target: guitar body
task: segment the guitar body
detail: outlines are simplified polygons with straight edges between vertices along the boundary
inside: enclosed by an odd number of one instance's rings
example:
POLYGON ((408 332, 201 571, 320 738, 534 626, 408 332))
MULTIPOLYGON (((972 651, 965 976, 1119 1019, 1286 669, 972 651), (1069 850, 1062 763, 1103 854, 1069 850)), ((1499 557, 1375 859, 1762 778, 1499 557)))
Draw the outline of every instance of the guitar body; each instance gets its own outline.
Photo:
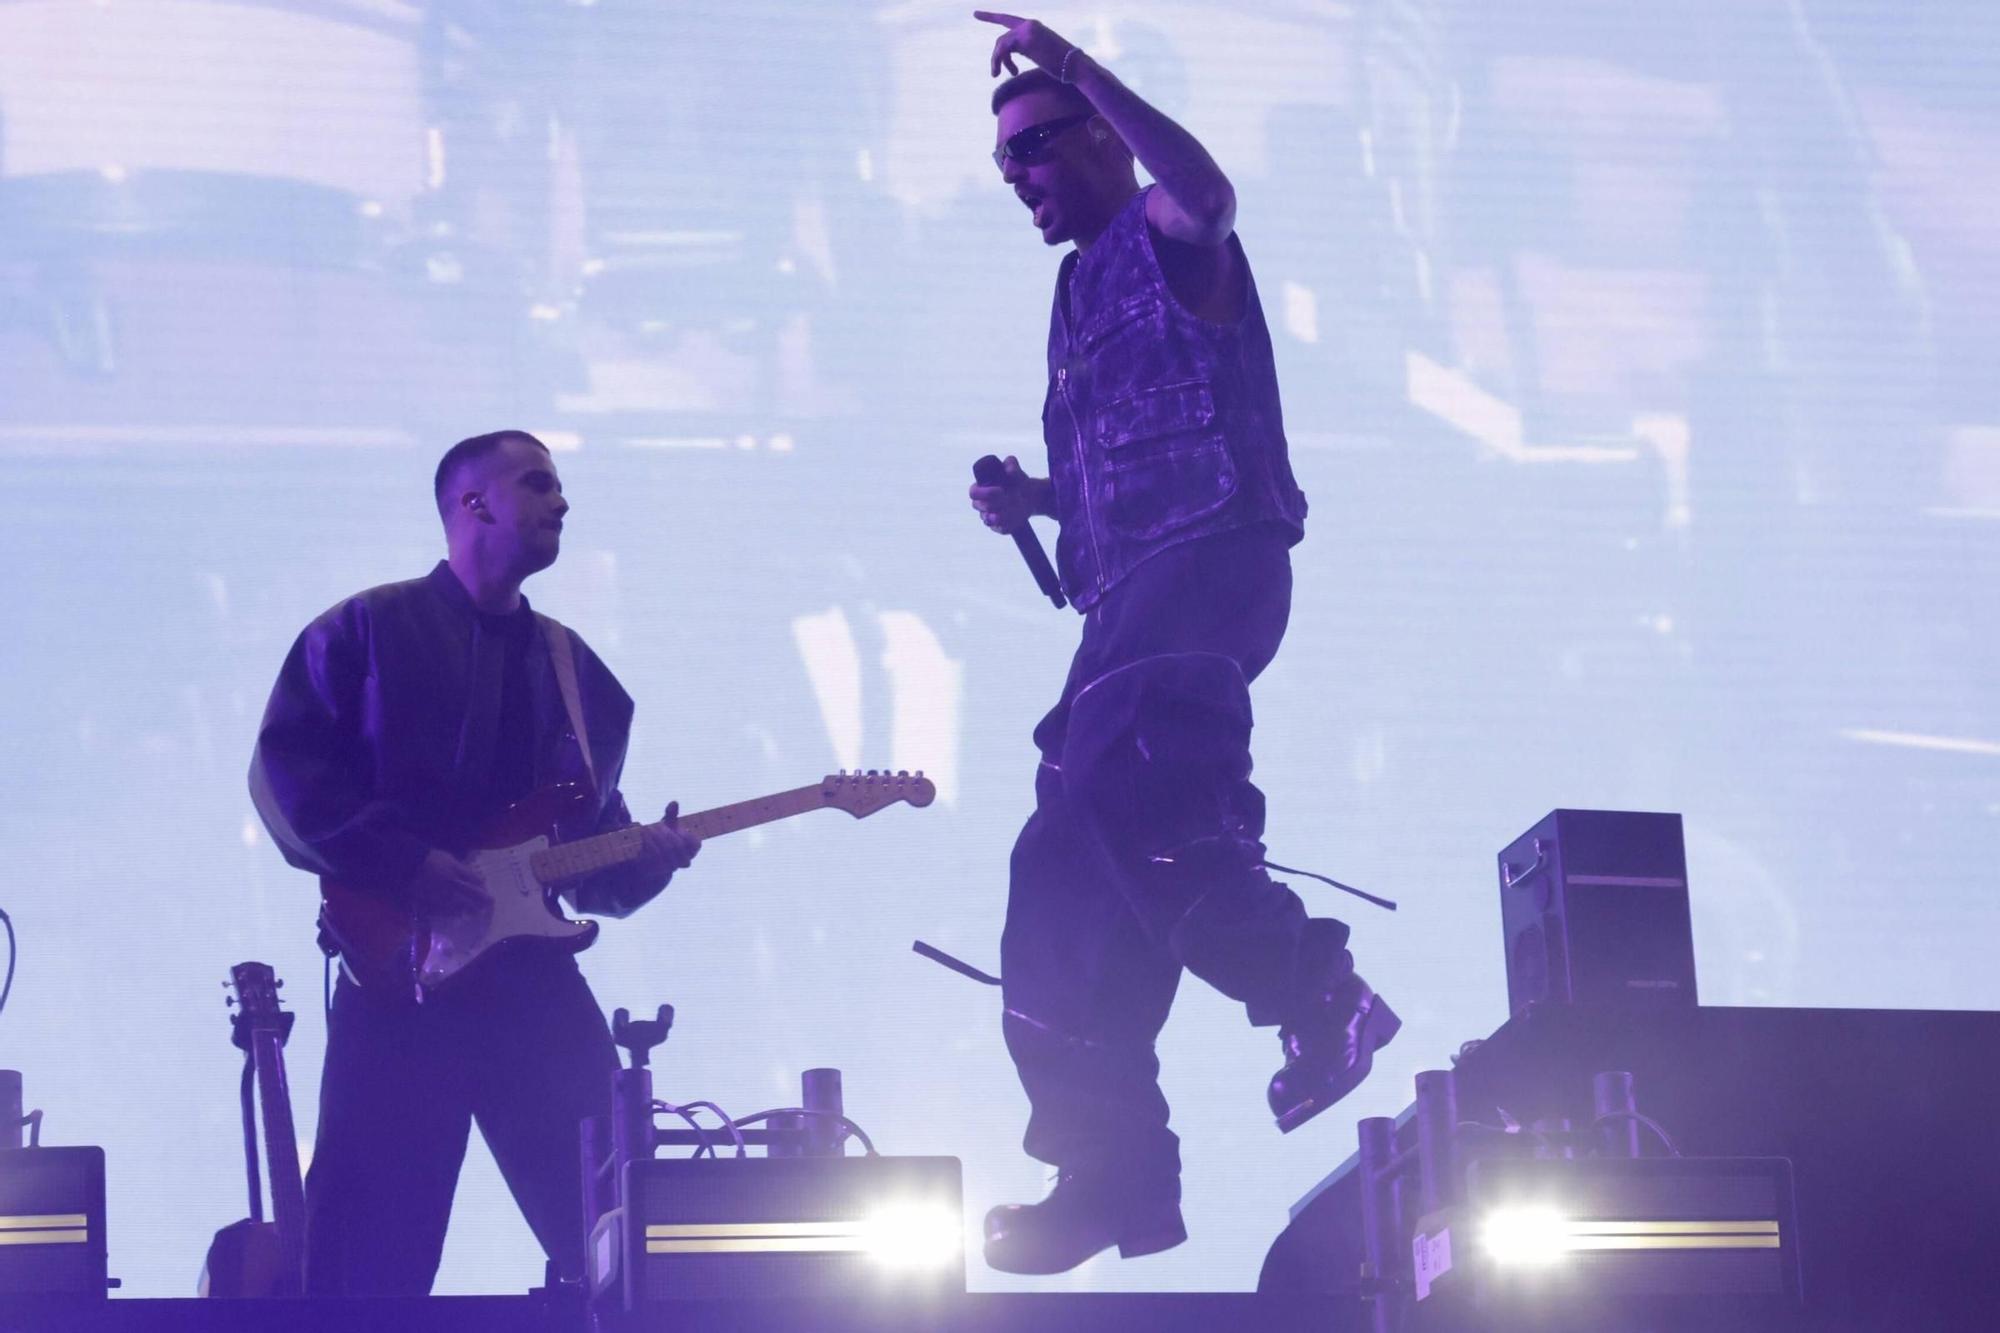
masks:
POLYGON ((322 878, 322 921, 340 950, 344 967, 363 985, 431 990, 448 982, 495 947, 519 945, 557 947, 573 953, 590 946, 599 930, 595 922, 569 920, 561 911, 554 889, 542 881, 531 862, 535 854, 561 841, 565 832, 589 824, 592 803, 587 789, 569 783, 536 792, 502 812, 482 829, 463 859, 480 875, 491 905, 490 912, 437 921, 424 920, 409 906, 371 889, 322 878))
POLYGON ((198 1287, 199 1296, 222 1298, 262 1297, 298 1293, 292 1288, 277 1226, 274 1222, 242 1219, 216 1232, 209 1247, 198 1287))

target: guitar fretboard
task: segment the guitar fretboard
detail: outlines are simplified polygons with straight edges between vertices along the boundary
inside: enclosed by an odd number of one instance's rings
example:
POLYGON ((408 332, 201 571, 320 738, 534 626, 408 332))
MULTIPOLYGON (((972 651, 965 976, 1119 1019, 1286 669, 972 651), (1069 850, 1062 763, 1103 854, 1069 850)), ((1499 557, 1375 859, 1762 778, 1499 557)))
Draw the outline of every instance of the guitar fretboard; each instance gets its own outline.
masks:
MULTIPOLYGON (((678 817, 678 827, 702 840, 790 817, 832 804, 822 784, 815 784, 678 817)), ((648 826, 636 825, 542 850, 531 861, 534 873, 544 884, 552 884, 637 860, 643 848, 643 829, 648 826)))
POLYGON ((301 1292, 305 1253, 304 1244, 305 1204, 295 1128, 290 1109, 290 1097, 283 1056, 283 1036, 280 1030, 266 1029, 253 1033, 252 1055, 263 1122, 273 1216, 279 1242, 282 1267, 280 1294, 296 1295, 301 1292))

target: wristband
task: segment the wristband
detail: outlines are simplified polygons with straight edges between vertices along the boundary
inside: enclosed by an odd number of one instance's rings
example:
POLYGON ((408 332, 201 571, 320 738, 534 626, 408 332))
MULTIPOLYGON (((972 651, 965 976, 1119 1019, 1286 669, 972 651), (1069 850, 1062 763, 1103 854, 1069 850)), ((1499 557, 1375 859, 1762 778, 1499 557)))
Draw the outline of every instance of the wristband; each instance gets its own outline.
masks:
POLYGON ((1072 45, 1065 54, 1060 64, 1057 76, 1059 82, 1065 85, 1071 85, 1073 81, 1070 75, 1070 65, 1072 60, 1081 50, 1080 46, 1072 45))

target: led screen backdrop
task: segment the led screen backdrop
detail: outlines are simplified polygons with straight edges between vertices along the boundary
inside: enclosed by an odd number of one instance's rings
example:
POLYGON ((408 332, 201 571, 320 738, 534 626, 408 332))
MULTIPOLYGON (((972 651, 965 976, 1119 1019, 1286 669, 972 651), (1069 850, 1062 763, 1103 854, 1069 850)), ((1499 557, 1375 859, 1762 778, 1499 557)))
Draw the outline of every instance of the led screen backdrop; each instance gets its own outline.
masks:
MULTIPOLYGON (((994 968, 1009 843, 1031 800, 1029 726, 1054 697, 1076 632, 965 505, 970 460, 989 451, 1035 459, 1052 254, 991 170, 985 30, 955 4, 485 0, 8 0, 0 5, 0 472, 8 502, 0 835, 21 959, 0 1042, 56 1141, 107 1147, 114 1270, 137 1295, 188 1293, 210 1232, 243 1213, 236 1077, 219 980, 252 957, 290 981, 292 1093, 309 1140, 323 1034, 312 883, 283 865, 250 810, 242 774, 269 683, 299 627, 351 590, 422 573, 442 549, 427 487, 437 454, 460 435, 518 424, 553 443, 574 508, 562 561, 527 590, 605 655, 640 704, 625 788, 636 810, 720 804, 854 767, 924 768, 941 800, 858 823, 827 813, 715 843, 663 899, 607 931, 584 965, 606 1006, 677 1005, 680 1024, 658 1063, 662 1095, 749 1111, 793 1100, 802 1067, 843 1068, 850 1111, 887 1151, 961 1155, 971 1213, 1046 1187, 1016 1144, 1024 1116, 989 992, 910 954, 915 936, 994 968)), ((1409 1021, 1363 1091, 1295 1136, 1276 1135, 1261 1101, 1277 1044, 1199 984, 1186 985, 1162 1052, 1186 1152, 1191 1242, 1158 1259, 1091 1264, 1054 1287, 1245 1288, 1292 1201, 1351 1150, 1355 1118, 1401 1108, 1411 1079, 1506 1017, 1494 852, 1555 805, 1684 812, 1702 998, 1721 1004, 1993 1007, 2000 840, 2000 380, 2000 50, 1987 4, 1756 0, 1609 6, 1564 0, 1161 3, 1058 6, 1043 14, 1202 137, 1229 172, 1279 358, 1295 467, 1313 505, 1290 641, 1256 694, 1272 854, 1401 900, 1394 917, 1306 883, 1311 903, 1354 921, 1361 966, 1409 1021)), ((539 1279, 538 1253, 481 1149, 473 1150, 440 1289, 516 1291, 539 1279)))

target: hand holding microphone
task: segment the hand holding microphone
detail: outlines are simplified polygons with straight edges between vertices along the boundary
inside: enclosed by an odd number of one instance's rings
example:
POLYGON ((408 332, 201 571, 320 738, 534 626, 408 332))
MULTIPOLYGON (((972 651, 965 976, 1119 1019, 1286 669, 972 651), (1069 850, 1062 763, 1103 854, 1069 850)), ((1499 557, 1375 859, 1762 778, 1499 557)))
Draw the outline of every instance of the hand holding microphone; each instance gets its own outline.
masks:
POLYGON ((973 505, 989 528, 1011 536, 1041 590, 1059 610, 1066 605, 1057 576, 1028 520, 1034 513, 1052 513, 1048 480, 1030 477, 1021 470, 1016 459, 1010 456, 1004 463, 994 455, 983 456, 972 465, 975 482, 969 493, 973 505))

